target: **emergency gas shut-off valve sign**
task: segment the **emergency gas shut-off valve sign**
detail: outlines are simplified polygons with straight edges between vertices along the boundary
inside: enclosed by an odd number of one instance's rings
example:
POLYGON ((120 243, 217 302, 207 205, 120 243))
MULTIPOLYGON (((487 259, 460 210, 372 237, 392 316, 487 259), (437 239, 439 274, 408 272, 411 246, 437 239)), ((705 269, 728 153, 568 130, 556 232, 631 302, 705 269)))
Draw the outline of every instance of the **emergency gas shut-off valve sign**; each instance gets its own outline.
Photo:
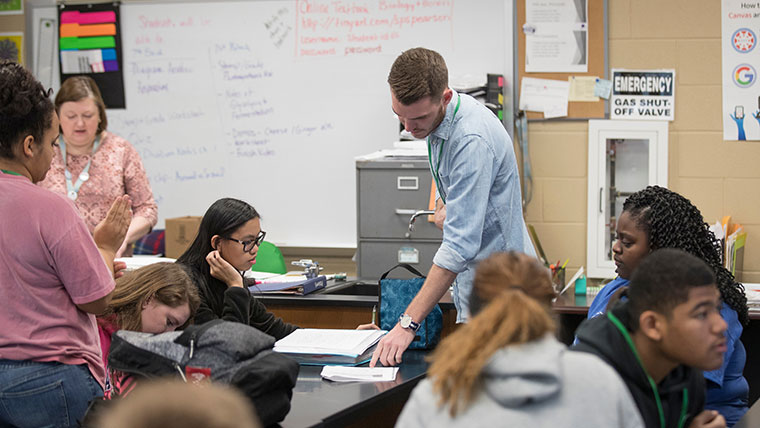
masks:
POLYGON ((612 69, 612 78, 613 82, 610 111, 612 119, 659 120, 673 121, 674 117, 674 100, 675 70, 663 70, 641 71, 612 69))

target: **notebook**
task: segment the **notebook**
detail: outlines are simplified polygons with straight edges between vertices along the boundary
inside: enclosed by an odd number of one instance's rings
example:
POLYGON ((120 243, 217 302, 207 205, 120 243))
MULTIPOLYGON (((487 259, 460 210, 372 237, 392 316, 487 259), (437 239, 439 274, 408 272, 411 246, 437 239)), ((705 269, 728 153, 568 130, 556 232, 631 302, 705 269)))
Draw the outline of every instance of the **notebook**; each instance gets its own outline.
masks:
POLYGON ((387 331, 381 330, 318 329, 299 329, 275 343, 274 351, 287 355, 303 365, 357 365, 370 360, 376 344, 387 331))

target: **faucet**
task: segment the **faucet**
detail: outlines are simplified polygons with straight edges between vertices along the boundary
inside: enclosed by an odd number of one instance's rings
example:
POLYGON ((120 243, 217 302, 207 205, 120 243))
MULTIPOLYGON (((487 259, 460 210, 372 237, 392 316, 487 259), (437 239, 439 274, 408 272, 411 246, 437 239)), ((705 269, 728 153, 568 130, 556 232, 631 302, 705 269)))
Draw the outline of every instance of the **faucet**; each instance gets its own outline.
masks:
POLYGON ((411 237, 411 233, 414 229, 414 223, 417 217, 424 215, 434 215, 436 211, 432 210, 420 210, 413 213, 409 221, 408 231, 405 234, 405 238, 409 238, 411 237))

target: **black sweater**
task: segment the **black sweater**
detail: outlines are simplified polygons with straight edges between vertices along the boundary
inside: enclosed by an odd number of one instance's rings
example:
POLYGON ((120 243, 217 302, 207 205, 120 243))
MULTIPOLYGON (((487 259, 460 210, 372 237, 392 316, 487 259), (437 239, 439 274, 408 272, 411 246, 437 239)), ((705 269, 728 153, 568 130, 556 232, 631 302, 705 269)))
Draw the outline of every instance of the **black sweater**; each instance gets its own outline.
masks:
MULTIPOLYGON (((650 385, 649 378, 620 329, 616 326, 607 314, 583 321, 577 331, 578 343, 571 350, 587 352, 596 355, 608 363, 616 370, 628 387, 638 407, 646 427, 661 428, 660 415, 652 386, 650 385)), ((701 371, 686 366, 680 365, 668 374, 657 386, 665 421, 664 427, 688 427, 694 417, 703 410, 705 401, 705 383, 701 371), (679 420, 683 417, 687 418, 683 424, 679 426, 679 420)), ((614 317, 620 321, 630 334, 630 323, 625 303, 620 303, 611 310, 614 317)))
POLYGON ((211 320, 220 318, 224 320, 243 323, 254 327, 278 340, 293 332, 299 327, 287 323, 270 313, 262 303, 252 296, 247 288, 229 287, 223 282, 209 275, 203 275, 197 267, 185 265, 188 269, 192 278, 198 289, 200 297, 200 305, 194 319, 196 324, 202 324, 211 320))

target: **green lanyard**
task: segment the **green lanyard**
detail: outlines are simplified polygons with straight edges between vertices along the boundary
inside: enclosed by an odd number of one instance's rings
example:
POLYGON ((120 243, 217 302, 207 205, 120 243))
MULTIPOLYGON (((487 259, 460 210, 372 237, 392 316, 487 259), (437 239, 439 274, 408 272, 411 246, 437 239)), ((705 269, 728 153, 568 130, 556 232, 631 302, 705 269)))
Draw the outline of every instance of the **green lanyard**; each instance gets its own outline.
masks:
MULTIPOLYGON (((446 140, 442 139, 441 141, 438 158, 435 168, 433 166, 432 161, 431 146, 430 137, 428 136, 427 142, 428 154, 428 158, 431 170, 433 172, 436 185, 439 194, 444 204, 446 204, 446 200, 440 184, 440 180, 439 171, 443 148, 446 140)), ((458 95, 458 99, 452 118, 452 124, 461 104, 461 95, 458 95)))
POLYGON ((0 169, 3 173, 9 174, 11 175, 22 176, 22 174, 13 171, 2 169, 0 169))
MULTIPOLYGON (((665 428, 666 424, 664 412, 656 383, 646 371, 644 367, 634 343, 623 323, 611 312, 607 312, 608 319, 613 323, 621 333, 646 375, 654 396, 659 416, 661 428, 665 428)), ((683 388, 683 395, 681 413, 678 424, 678 428, 682 428, 686 422, 688 406, 688 392, 687 388, 683 388)))

